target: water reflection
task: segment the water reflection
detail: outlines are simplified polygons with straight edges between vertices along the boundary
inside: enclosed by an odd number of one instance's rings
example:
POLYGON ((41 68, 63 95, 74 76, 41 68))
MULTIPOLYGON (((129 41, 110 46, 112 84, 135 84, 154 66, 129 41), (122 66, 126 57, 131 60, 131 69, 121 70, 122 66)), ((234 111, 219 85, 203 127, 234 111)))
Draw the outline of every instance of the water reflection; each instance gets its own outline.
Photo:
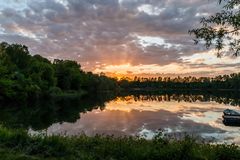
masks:
MULTIPOLYGON (((130 95, 133 95, 136 102, 137 101, 172 101, 172 100, 180 102, 182 101, 189 102, 194 102, 199 101, 203 102, 214 101, 221 104, 229 104, 233 106, 240 106, 240 96, 238 92, 227 92, 222 91, 214 92, 194 91, 183 91, 179 92, 175 91, 168 91, 164 92, 156 93, 156 92, 144 94, 135 92, 130 95)), ((126 97, 128 96, 124 95, 122 96, 122 100, 127 100, 126 97)))
POLYGON ((64 123, 62 124, 58 123, 54 124, 47 129, 47 134, 55 134, 76 135, 82 133, 84 133, 91 136, 97 134, 113 134, 118 136, 127 135, 143 135, 147 138, 152 138, 159 129, 163 130, 168 135, 180 136, 184 134, 188 134, 201 137, 218 142, 236 143, 240 144, 239 132, 240 128, 225 126, 222 122, 222 111, 227 108, 234 109, 237 108, 229 104, 219 103, 211 99, 207 99, 202 95, 192 96, 194 95, 183 95, 179 96, 173 95, 140 95, 136 96, 130 95, 132 96, 119 97, 105 104, 105 109, 103 110, 96 109, 90 112, 84 113, 80 113, 82 119, 78 119, 75 123, 64 123))
POLYGON ((202 137, 208 139, 214 139, 218 142, 234 142, 240 144, 239 132, 240 128, 236 127, 225 126, 222 122, 222 111, 227 108, 234 109, 239 109, 239 95, 234 93, 216 93, 212 94, 199 92, 191 93, 175 93, 126 93, 116 96, 112 94, 107 94, 89 95, 85 97, 69 99, 46 99, 37 103, 27 104, 20 106, 4 106, 0 107, 0 122, 9 127, 18 128, 23 128, 28 129, 30 133, 37 133, 42 132, 50 135, 54 134, 73 135, 84 133, 91 136, 97 134, 113 134, 117 136, 122 135, 143 135, 147 138, 152 138, 159 130, 163 130, 166 134, 178 136, 185 134, 189 134, 202 137))
POLYGON ((42 100, 38 102, 31 102, 28 104, 22 104, 21 106, 14 104, 8 105, 4 104, 0 105, 0 123, 8 127, 13 128, 21 128, 26 129, 31 128, 34 130, 40 130, 48 128, 51 124, 56 123, 69 122, 73 123, 81 117, 79 113, 83 113, 88 112, 94 109, 98 109, 103 110, 105 106, 105 103, 115 98, 115 95, 111 94, 106 94, 102 95, 90 95, 82 97, 66 98, 51 98, 47 97, 42 100))

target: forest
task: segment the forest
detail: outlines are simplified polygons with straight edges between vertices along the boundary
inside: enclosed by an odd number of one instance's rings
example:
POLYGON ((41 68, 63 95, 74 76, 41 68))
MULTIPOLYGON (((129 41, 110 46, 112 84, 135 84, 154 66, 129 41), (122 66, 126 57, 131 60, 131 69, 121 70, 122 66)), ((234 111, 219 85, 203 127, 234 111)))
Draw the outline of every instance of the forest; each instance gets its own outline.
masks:
POLYGON ((16 44, 10 44, 3 42, 0 45, 0 99, 5 100, 25 100, 28 98, 37 98, 43 95, 51 95, 74 94, 81 94, 85 92, 92 92, 108 90, 117 90, 117 84, 115 79, 107 77, 103 75, 94 74, 91 72, 84 72, 81 68, 80 64, 75 61, 67 60, 62 60, 56 59, 52 62, 45 58, 39 55, 32 56, 29 52, 28 48, 24 45, 16 44))
POLYGON ((208 77, 199 77, 199 78, 191 76, 187 77, 154 77, 152 78, 136 77, 132 80, 125 78, 119 80, 105 76, 104 74, 95 74, 91 72, 86 72, 81 69, 81 65, 75 61, 55 59, 52 62, 46 58, 39 55, 34 55, 30 54, 27 46, 19 44, 9 44, 3 41, 0 45, 0 99, 5 100, 10 100, 21 101, 26 100, 29 98, 37 98, 44 95, 81 95, 84 93, 89 93, 107 91, 111 91, 118 92, 122 90, 156 90, 187 89, 194 90, 198 89, 219 90, 234 90, 236 91, 240 89, 240 73, 233 73, 229 75, 220 75, 212 78, 208 77))
POLYGON ((120 87, 124 89, 136 89, 134 90, 141 89, 156 90, 163 89, 167 90, 174 89, 181 89, 200 90, 204 89, 211 90, 231 90, 236 91, 240 89, 240 73, 233 73, 229 75, 220 75, 213 77, 196 77, 192 76, 184 77, 177 76, 179 77, 152 77, 148 78, 140 77, 135 77, 132 81, 127 78, 123 78, 118 82, 120 87))

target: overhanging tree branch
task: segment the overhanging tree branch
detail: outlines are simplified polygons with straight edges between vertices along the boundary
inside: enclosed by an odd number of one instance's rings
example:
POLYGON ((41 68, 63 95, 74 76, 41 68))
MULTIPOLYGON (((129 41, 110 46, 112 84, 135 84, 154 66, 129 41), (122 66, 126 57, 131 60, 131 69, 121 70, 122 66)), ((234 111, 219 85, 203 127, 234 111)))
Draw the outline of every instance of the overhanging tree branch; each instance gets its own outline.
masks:
POLYGON ((240 53, 240 42, 239 38, 240 24, 240 1, 238 0, 219 0, 219 4, 224 3, 223 10, 220 12, 208 17, 203 17, 200 21, 200 23, 201 27, 199 28, 193 29, 188 32, 195 37, 194 40, 195 44, 197 44, 201 41, 202 42, 204 42, 206 48, 211 48, 209 47, 214 46, 217 51, 217 55, 220 56, 223 50, 227 50, 233 52, 233 55, 238 56, 240 53))

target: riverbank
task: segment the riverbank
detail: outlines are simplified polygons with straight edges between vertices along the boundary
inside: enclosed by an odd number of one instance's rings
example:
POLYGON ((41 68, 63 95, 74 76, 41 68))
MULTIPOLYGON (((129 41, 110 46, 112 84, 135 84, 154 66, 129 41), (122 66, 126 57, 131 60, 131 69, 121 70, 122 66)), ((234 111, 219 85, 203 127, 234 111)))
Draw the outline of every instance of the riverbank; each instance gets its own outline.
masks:
POLYGON ((125 137, 119 138, 99 136, 93 137, 82 136, 74 137, 60 137, 62 136, 44 137, 39 136, 31 137, 25 131, 19 130, 12 130, 1 127, 0 130, 0 159, 9 160, 21 159, 28 160, 54 160, 59 159, 66 160, 84 159, 88 160, 103 159, 111 160, 119 159, 126 160, 124 159, 140 160, 163 159, 176 160, 185 159, 183 160, 192 159, 190 160, 199 159, 207 159, 211 160, 222 159, 226 160, 229 159, 240 159, 240 148, 235 145, 213 145, 205 143, 200 143, 191 138, 187 137, 182 140, 171 140, 164 138, 157 137, 152 140, 148 140, 135 137, 125 137))

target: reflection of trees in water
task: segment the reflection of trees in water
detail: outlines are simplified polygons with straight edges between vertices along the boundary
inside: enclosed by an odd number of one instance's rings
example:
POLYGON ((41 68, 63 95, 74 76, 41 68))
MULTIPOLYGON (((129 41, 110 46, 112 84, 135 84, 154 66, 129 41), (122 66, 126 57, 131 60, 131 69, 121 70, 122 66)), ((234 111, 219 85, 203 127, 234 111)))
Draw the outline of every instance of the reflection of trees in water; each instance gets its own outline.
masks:
MULTIPOLYGON (((79 98, 62 98, 48 99, 48 101, 45 99, 41 101, 27 104, 24 104, 20 106, 14 106, 0 105, 0 122, 9 127, 16 128, 22 128, 26 129, 30 127, 35 130, 41 130, 49 127, 51 124, 59 122, 59 123, 66 122, 74 122, 78 119, 80 119, 80 113, 84 113, 88 111, 92 111, 94 109, 99 109, 103 110, 105 107, 105 103, 110 101, 116 98, 116 95, 111 93, 109 94, 104 93, 100 94, 94 95, 89 95, 79 98)), ((135 93, 122 93, 117 97, 124 101, 134 100, 137 101, 157 101, 161 102, 168 101, 175 101, 196 102, 198 101, 203 102, 214 101, 220 103, 228 104, 236 106, 240 106, 240 99, 238 94, 229 92, 206 93, 202 92, 181 92, 175 93, 171 92, 151 93, 147 92, 135 93)))
POLYGON ((0 123, 1 123, 8 127, 15 128, 22 128, 26 129, 30 127, 35 130, 41 130, 46 128, 50 126, 51 124, 59 122, 74 122, 80 118, 80 113, 84 113, 88 111, 93 111, 91 110, 100 108, 102 111, 105 107, 105 103, 115 98, 115 96, 111 94, 102 94, 100 95, 90 95, 79 98, 63 98, 49 99, 48 101, 44 100, 37 102, 27 104, 23 104, 20 106, 0 106, 1 109, 0 114, 0 123))
POLYGON ((191 102, 202 101, 204 97, 201 95, 171 95, 165 94, 167 95, 141 95, 135 96, 133 97, 135 101, 161 101, 159 102, 164 101, 180 101, 178 102, 182 101, 191 102))
POLYGON ((143 93, 145 94, 134 93, 133 92, 131 96, 123 96, 122 94, 121 100, 126 101, 134 99, 136 101, 157 101, 161 102, 168 101, 189 102, 205 102, 214 101, 221 104, 229 104, 235 106, 240 106, 240 97, 238 93, 233 92, 229 92, 207 93, 202 92, 202 93, 191 94, 187 93, 180 93, 176 94, 170 93, 147 93, 149 94, 143 93))

